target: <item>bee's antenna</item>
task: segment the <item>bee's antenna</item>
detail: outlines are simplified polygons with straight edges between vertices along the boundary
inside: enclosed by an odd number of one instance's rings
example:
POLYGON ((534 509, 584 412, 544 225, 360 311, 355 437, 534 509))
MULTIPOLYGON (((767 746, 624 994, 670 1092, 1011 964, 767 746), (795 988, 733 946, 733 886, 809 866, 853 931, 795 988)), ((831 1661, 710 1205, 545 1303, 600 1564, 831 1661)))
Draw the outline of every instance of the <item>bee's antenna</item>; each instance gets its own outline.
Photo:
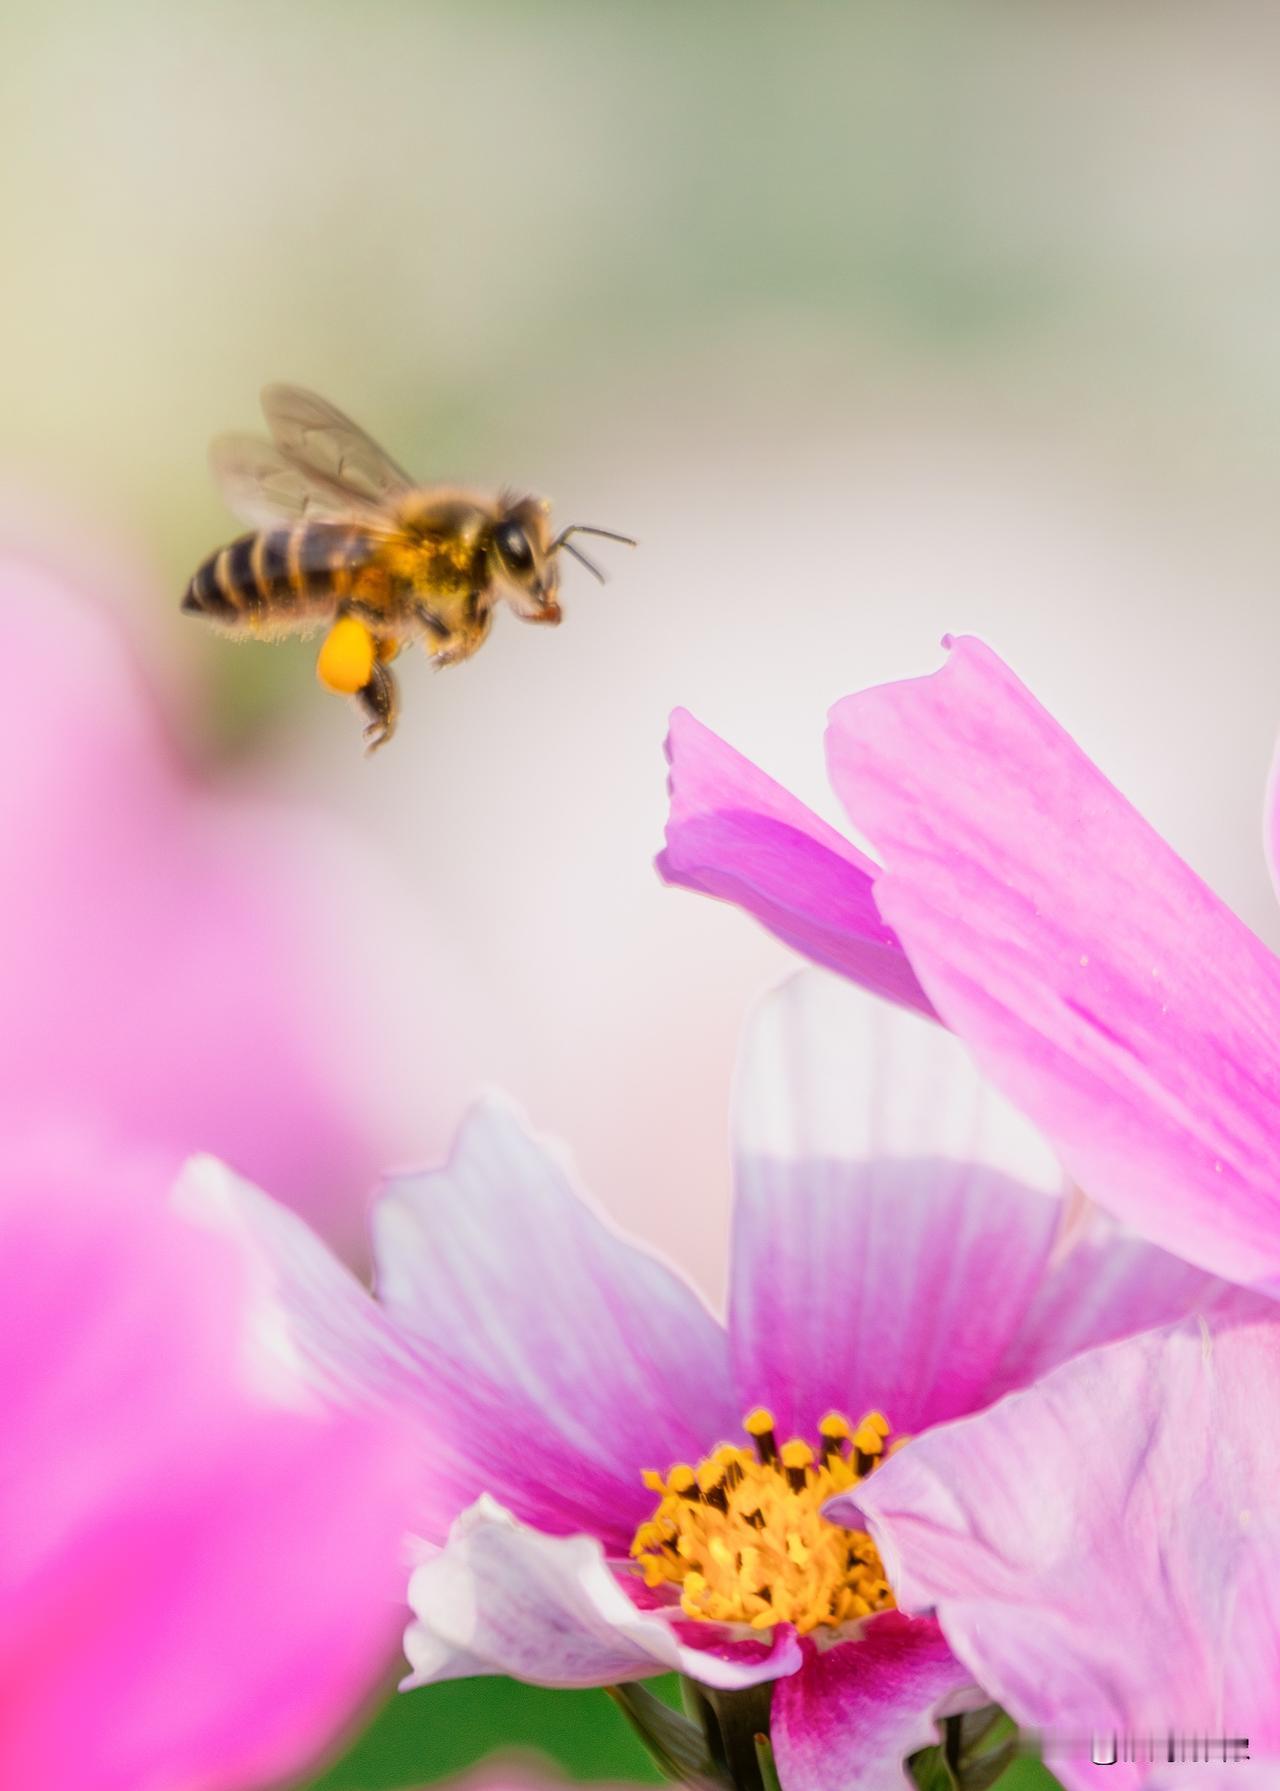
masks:
POLYGON ((633 547, 637 545, 636 540, 620 533, 592 525, 573 524, 565 528, 552 545, 551 551, 554 551, 565 543, 570 536, 577 533, 584 533, 614 540, 633 547))
POLYGON ((584 553, 570 544, 570 537, 576 534, 587 534, 616 541, 633 547, 638 544, 635 540, 620 533, 591 525, 574 524, 567 526, 550 545, 548 555, 554 554, 562 549, 567 551, 598 579, 602 584, 606 582, 605 575, 584 553))
POLYGON ((570 543, 562 540, 557 542, 551 551, 556 551, 561 548, 569 553, 580 563, 603 585, 606 581, 606 575, 587 555, 570 543))

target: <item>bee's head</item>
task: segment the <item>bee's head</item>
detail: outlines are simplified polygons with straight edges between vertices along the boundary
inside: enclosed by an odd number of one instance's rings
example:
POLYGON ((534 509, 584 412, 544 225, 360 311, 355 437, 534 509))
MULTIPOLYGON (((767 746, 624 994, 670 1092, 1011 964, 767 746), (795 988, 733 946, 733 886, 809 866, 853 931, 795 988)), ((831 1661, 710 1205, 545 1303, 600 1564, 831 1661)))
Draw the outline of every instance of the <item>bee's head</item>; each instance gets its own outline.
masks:
POLYGON ((562 620, 558 597, 560 579, 559 565, 549 539, 549 506, 541 501, 529 498, 504 502, 492 534, 491 569, 500 587, 517 614, 527 621, 554 624, 562 620))
POLYGON ((558 599, 560 577, 558 556, 562 550, 569 553, 603 583, 605 574, 569 539, 575 535, 590 534, 636 546, 632 538, 592 525, 572 524, 550 539, 549 506, 544 500, 526 499, 504 501, 492 535, 492 570, 509 601, 523 619, 536 622, 559 623, 562 614, 558 599))

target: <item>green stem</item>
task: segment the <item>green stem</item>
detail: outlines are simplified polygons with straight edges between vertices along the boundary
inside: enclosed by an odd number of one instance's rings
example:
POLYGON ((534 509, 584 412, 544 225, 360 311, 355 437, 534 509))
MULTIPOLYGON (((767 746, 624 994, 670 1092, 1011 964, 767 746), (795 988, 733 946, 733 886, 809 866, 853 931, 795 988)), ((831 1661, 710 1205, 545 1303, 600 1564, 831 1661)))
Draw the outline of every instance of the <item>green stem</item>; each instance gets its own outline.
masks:
POLYGON ((758 1770, 764 1791, 781 1791, 780 1782, 770 1736, 764 1733, 757 1733, 754 1738, 758 1770))
POLYGON ((759 1741, 763 1741, 772 1767, 772 1751, 768 1742, 773 1684, 768 1682, 759 1686, 730 1691, 699 1687, 701 1694, 712 1711, 719 1730, 722 1755, 730 1778, 737 1791, 769 1791, 762 1768, 759 1741))
POLYGON ((732 1791, 721 1764, 712 1756, 705 1731, 671 1708, 641 1684, 629 1683, 604 1688, 665 1777, 700 1791, 732 1791))

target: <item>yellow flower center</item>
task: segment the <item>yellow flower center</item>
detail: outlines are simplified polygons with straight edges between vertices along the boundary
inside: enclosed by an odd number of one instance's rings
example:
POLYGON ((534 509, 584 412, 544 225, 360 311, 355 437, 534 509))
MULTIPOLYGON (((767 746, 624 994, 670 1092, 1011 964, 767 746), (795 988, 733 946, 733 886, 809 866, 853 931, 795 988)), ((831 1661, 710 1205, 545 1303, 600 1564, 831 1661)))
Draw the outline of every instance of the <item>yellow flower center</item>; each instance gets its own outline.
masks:
POLYGON ((649 1588, 679 1586, 683 1611, 690 1617, 768 1629, 787 1622, 801 1632, 845 1623, 894 1606, 878 1553, 867 1532, 837 1526, 820 1515, 825 1502, 855 1486, 883 1458, 890 1426, 878 1411, 867 1414, 856 1429, 840 1413, 828 1413, 819 1424, 820 1450, 797 1438, 777 1445, 772 1414, 759 1407, 743 1420, 755 1451, 723 1444, 693 1467, 678 1463, 666 1477, 646 1470, 643 1482, 660 1497, 654 1513, 637 1531, 630 1550, 649 1588))

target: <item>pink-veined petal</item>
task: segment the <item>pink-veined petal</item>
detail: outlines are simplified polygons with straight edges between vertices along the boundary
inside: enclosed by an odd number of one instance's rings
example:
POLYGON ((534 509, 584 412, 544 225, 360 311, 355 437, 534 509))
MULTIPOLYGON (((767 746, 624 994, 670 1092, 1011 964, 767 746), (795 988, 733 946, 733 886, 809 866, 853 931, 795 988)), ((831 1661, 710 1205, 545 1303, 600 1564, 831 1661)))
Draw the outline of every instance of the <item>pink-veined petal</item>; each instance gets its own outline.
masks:
POLYGON ((820 1653, 808 1646, 801 1671, 776 1685, 772 1706, 771 1735, 783 1791, 908 1791, 913 1782, 903 1763, 908 1755, 938 1741, 938 1719, 987 1702, 949 1648, 936 1623, 890 1611, 870 1621, 859 1636, 820 1653))
POLYGON ((987 1395, 990 1399, 1031 1383, 1071 1357, 1107 1343, 1163 1326, 1195 1313, 1219 1317, 1265 1317, 1275 1314, 1272 1299, 1211 1275, 1141 1239, 1124 1233, 1097 1210, 1061 1256, 1057 1254, 1000 1361, 987 1395))
POLYGON ((551 1530, 587 1529, 624 1554, 636 1526, 653 1508, 641 1472, 699 1456, 733 1428, 725 1332, 688 1284, 656 1257, 621 1236, 576 1189, 570 1171, 550 1147, 532 1137, 506 1105, 492 1098, 472 1111, 443 1170, 390 1182, 375 1204, 373 1223, 379 1294, 388 1314, 432 1371, 433 1398, 462 1434, 473 1435, 473 1460, 485 1466, 485 1488, 500 1493, 526 1520, 551 1530), (477 1427, 470 1391, 478 1383, 496 1390, 508 1406, 504 1430, 477 1427))
POLYGON ((883 1004, 823 973, 806 971, 766 999, 750 1024, 735 1094, 736 1195, 731 1276, 730 1332, 739 1404, 770 1406, 783 1432, 811 1433, 825 1411, 881 1409, 896 1430, 910 1432, 981 1405, 1045 1272, 1062 1214, 1057 1162, 1030 1125, 980 1078, 960 1043, 943 1029, 883 1004))
POLYGON ((480 1673, 504 1673, 531 1683, 571 1687, 619 1683, 676 1670, 717 1688, 737 1689, 796 1671, 801 1659, 799 1643, 789 1629, 779 1631, 771 1644, 727 1641, 721 1646, 687 1646, 670 1619, 640 1607, 624 1590, 597 1540, 583 1535, 551 1536, 526 1526, 492 1500, 484 1497, 459 1518, 444 1549, 416 1569, 409 1585, 414 1620, 405 1637, 405 1649, 411 1668, 405 1688, 480 1673))
MULTIPOLYGON (((410 1520, 417 1536, 442 1538, 457 1513, 484 1489, 464 1443, 456 1447, 453 1430, 438 1402, 433 1375, 362 1283, 302 1218, 209 1157, 188 1163, 175 1189, 174 1202, 183 1215, 233 1240, 249 1266, 253 1295, 250 1322, 259 1359, 271 1369, 312 1388, 322 1403, 361 1412, 394 1414, 417 1445, 418 1462, 410 1520)), ((484 1409, 486 1388, 472 1388, 477 1415, 484 1409)))
POLYGON ((656 863, 663 880, 736 903, 785 943, 893 1001, 931 1015, 932 1010, 896 938, 879 913, 871 889, 878 867, 819 817, 683 709, 672 713, 667 744, 671 802, 665 846, 656 863))
POLYGON ((415 1420, 424 1455, 417 1522, 426 1539, 440 1543, 454 1517, 483 1492, 493 1493, 529 1522, 555 1533, 590 1532, 625 1554, 635 1528, 654 1506, 641 1472, 699 1456, 733 1430, 725 1334, 688 1285, 658 1260, 622 1238, 578 1194, 565 1167, 501 1103, 489 1100, 470 1114, 446 1168, 389 1182, 375 1204, 373 1222, 381 1304, 371 1296, 308 1229, 273 1201, 210 1164, 188 1173, 182 1199, 212 1222, 252 1238, 260 1257, 263 1320, 278 1345, 304 1362, 321 1392, 359 1406, 394 1407, 415 1420))
POLYGON ((886 864, 875 895, 943 1018, 971 1045, 982 1067, 1059 1147, 1071 1176, 1103 1206, 1176 1253, 1238 1281, 1280 1278, 1280 968, 1276 959, 1151 829, 992 652, 965 638, 939 673, 848 697, 833 709, 828 738, 831 778, 856 824, 870 835, 886 864))
MULTIPOLYGON (((859 1487, 856 1509, 869 1520, 901 1604, 911 1611, 935 1610, 949 1642, 974 1675, 1019 1722, 1064 1743, 1114 1726, 1127 1733, 1246 1735, 1259 1756, 1280 1747, 1280 1499, 1280 1320, 1192 1320, 1088 1353, 985 1412, 917 1437, 859 1487)), ((1055 1758, 1055 1770, 1089 1783, 1089 1770, 1055 1758)), ((838 1500, 828 1510, 839 1522, 852 1519, 854 1501, 838 1500)))

